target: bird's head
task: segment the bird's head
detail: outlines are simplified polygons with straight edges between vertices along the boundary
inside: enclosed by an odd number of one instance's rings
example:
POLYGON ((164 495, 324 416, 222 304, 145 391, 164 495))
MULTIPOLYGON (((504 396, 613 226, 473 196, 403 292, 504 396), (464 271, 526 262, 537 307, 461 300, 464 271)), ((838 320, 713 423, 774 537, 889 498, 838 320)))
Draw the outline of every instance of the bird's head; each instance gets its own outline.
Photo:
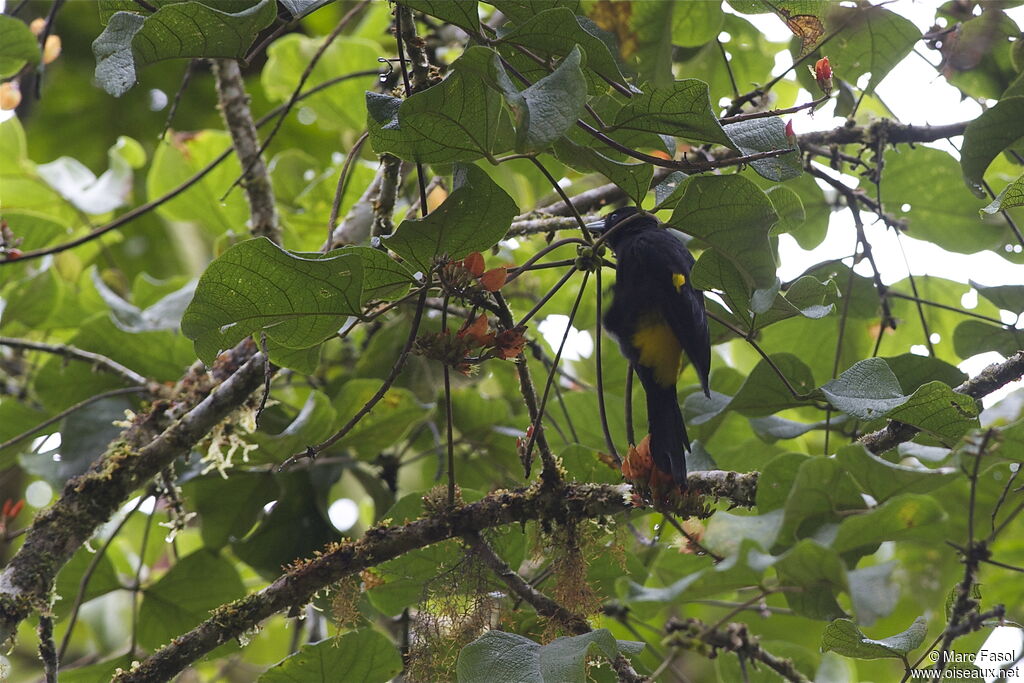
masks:
POLYGON ((657 226, 657 220, 653 215, 640 210, 635 207, 630 206, 617 209, 606 215, 603 219, 587 224, 587 228, 596 234, 601 235, 608 234, 607 242, 614 251, 623 239, 640 231, 652 228, 657 226))

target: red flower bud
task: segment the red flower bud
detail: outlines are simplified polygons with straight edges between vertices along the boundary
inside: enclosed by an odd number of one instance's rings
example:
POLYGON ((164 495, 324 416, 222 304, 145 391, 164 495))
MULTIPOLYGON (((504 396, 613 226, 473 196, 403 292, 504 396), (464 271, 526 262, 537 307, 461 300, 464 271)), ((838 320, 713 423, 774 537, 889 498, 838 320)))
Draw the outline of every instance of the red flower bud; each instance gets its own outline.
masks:
POLYGON ((833 71, 827 56, 818 60, 811 71, 824 94, 829 95, 833 87, 833 71))

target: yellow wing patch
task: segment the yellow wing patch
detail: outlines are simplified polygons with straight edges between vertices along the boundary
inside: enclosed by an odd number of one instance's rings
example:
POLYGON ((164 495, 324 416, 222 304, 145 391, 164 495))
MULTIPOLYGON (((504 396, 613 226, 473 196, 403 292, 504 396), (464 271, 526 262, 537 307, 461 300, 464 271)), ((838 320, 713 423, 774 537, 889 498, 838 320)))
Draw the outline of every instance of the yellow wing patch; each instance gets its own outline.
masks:
POLYGON ((646 320, 642 317, 630 341, 639 351, 639 363, 653 369, 655 373, 655 380, 660 384, 667 386, 675 384, 680 371, 681 347, 670 327, 657 316, 648 316, 646 320))
POLYGON ((681 273, 672 273, 672 279, 673 285, 678 293, 686 283, 687 279, 685 275, 681 273))

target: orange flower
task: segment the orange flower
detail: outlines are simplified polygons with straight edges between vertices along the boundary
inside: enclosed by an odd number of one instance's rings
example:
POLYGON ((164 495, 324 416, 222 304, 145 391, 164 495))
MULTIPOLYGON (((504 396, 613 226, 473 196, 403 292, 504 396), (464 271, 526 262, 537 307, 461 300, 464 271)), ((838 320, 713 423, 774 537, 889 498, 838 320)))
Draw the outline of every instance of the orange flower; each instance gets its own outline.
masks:
POLYGON ((826 56, 818 60, 811 71, 822 91, 827 95, 833 90, 833 71, 828 57, 826 56))
POLYGON ((499 291, 506 281, 507 277, 507 267, 503 266, 486 271, 480 277, 480 282, 482 287, 489 292, 494 292, 499 291))
POLYGON ((484 271, 484 260, 482 254, 479 252, 473 252, 464 258, 461 263, 474 277, 480 277, 484 271))

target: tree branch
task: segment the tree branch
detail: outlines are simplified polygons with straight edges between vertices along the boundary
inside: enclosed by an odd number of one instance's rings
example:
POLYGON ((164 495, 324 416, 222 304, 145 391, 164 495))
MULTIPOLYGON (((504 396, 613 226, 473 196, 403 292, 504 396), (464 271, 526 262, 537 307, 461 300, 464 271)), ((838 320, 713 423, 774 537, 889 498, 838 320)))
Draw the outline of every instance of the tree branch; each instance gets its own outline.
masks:
POLYGON ((242 181, 250 209, 250 232, 255 237, 266 237, 276 244, 281 244, 281 232, 274 199, 274 195, 267 168, 263 158, 256 127, 249 106, 249 97, 246 92, 238 61, 231 59, 214 59, 213 66, 221 112, 232 138, 235 151, 243 168, 242 181))
MULTIPOLYGON (((551 520, 590 519, 631 511, 630 486, 568 483, 557 489, 534 487, 496 492, 474 503, 451 509, 400 526, 371 528, 360 540, 330 546, 314 559, 299 563, 263 590, 215 610, 211 618, 179 637, 134 668, 114 679, 120 683, 168 680, 212 649, 254 627, 273 614, 308 602, 316 592, 345 577, 417 549, 445 540, 511 524, 542 518, 551 520)), ((692 472, 687 478, 690 490, 726 498, 739 505, 751 507, 758 474, 714 471, 692 472)), ((691 509, 679 513, 690 516, 703 508, 704 503, 696 498, 691 509)))
POLYGON ((88 540, 99 526, 107 521, 137 488, 179 456, 187 454, 215 426, 237 409, 263 382, 264 355, 255 352, 252 342, 244 342, 223 356, 219 367, 214 367, 214 375, 238 368, 213 391, 204 396, 184 395, 178 399, 186 406, 180 407, 170 400, 157 401, 150 412, 137 417, 135 421, 85 473, 69 480, 55 503, 36 517, 22 546, 0 574, 0 643, 14 635, 18 624, 33 609, 46 608, 55 576, 78 548, 88 540), (188 409, 182 417, 164 429, 169 414, 183 410, 188 409))
POLYGON ((712 628, 695 618, 683 620, 672 618, 666 625, 666 629, 671 636, 683 641, 679 644, 685 647, 688 642, 697 641, 705 643, 713 648, 733 652, 742 659, 756 660, 763 663, 788 681, 795 683, 810 683, 810 679, 797 669, 791 660, 778 657, 764 650, 760 645, 757 637, 750 634, 746 625, 741 623, 731 623, 722 628, 712 628))

